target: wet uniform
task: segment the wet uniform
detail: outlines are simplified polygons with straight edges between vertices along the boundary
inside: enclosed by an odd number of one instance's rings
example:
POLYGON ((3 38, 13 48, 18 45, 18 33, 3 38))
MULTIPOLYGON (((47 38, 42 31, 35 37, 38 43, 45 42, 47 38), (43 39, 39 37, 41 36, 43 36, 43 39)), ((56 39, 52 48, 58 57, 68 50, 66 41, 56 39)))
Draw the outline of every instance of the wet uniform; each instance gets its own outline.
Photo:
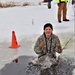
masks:
POLYGON ((51 58, 56 58, 56 52, 59 52, 58 50, 60 49, 60 54, 62 51, 60 41, 58 37, 59 36, 57 36, 53 34, 52 34, 50 38, 46 38, 44 34, 42 34, 38 39, 34 47, 34 51, 35 51, 37 55, 38 53, 38 58, 46 58, 44 57, 48 54, 51 58), (43 51, 39 46, 41 44, 41 42, 44 47, 43 51))

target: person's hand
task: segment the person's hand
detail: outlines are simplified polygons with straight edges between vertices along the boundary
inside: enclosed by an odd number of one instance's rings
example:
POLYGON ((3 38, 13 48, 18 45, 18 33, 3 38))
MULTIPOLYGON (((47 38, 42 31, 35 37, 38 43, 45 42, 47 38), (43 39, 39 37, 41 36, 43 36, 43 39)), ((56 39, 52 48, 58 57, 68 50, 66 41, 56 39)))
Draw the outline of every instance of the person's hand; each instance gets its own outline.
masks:
POLYGON ((41 42, 39 46, 40 48, 40 49, 44 50, 44 44, 41 42))
POLYGON ((58 53, 61 53, 62 51, 62 50, 61 46, 58 46, 58 53))

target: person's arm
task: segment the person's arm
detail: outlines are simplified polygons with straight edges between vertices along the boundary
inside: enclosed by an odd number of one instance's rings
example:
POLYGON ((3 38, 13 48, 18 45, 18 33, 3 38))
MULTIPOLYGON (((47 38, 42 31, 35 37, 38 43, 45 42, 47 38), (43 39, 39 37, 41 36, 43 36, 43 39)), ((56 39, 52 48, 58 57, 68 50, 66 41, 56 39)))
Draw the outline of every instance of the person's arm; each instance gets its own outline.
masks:
POLYGON ((44 48, 44 44, 42 43, 40 38, 39 37, 36 43, 35 42, 34 50, 36 54, 41 55, 43 52, 44 48))
POLYGON ((56 42, 56 49, 55 47, 56 51, 56 52, 61 53, 62 53, 62 49, 59 38, 57 36, 55 40, 56 42))

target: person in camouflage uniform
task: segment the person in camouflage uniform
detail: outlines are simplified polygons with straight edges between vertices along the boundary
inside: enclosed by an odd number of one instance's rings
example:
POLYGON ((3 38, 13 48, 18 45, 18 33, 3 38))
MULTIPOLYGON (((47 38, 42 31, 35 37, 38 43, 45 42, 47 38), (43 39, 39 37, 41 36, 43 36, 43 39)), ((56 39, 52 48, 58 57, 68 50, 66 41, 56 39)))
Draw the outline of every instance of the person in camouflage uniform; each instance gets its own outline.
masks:
POLYGON ((40 62, 45 60, 45 59, 47 55, 51 58, 56 59, 56 52, 61 53, 62 51, 62 50, 59 38, 57 38, 59 37, 54 34, 53 33, 53 26, 49 23, 48 23, 44 25, 44 31, 42 35, 38 38, 36 44, 35 43, 34 50, 37 55, 38 53, 38 58, 40 61, 40 62))

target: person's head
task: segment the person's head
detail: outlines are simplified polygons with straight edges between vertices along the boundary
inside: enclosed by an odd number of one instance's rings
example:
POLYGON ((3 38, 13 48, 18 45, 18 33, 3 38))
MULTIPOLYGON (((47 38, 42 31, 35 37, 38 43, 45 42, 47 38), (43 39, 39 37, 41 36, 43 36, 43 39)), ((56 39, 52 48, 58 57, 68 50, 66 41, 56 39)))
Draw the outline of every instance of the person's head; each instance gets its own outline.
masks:
POLYGON ((51 33, 52 35, 53 28, 52 24, 48 23, 46 25, 45 23, 43 30, 44 28, 44 32, 46 36, 46 37, 50 37, 51 33))

